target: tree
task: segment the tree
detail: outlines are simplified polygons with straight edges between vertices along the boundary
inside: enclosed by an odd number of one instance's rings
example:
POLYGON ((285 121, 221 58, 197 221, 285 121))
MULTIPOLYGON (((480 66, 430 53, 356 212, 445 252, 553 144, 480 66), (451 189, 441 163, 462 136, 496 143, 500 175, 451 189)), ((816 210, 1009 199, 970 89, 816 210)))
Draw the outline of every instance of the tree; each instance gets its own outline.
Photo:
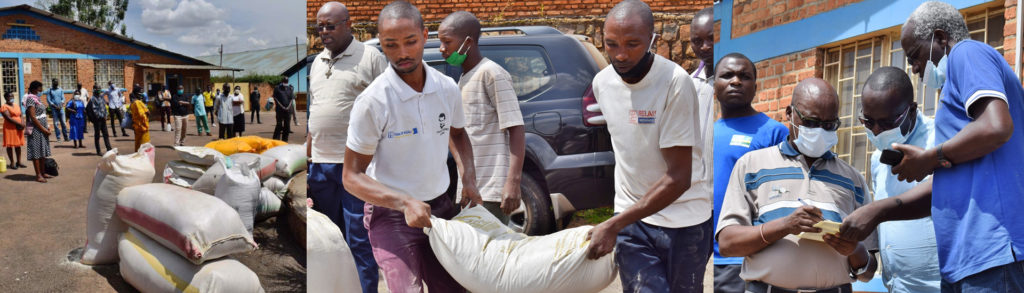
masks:
POLYGON ((36 5, 55 14, 70 18, 83 23, 113 32, 120 32, 121 35, 126 35, 126 28, 124 24, 124 20, 128 5, 129 0, 37 0, 36 5))

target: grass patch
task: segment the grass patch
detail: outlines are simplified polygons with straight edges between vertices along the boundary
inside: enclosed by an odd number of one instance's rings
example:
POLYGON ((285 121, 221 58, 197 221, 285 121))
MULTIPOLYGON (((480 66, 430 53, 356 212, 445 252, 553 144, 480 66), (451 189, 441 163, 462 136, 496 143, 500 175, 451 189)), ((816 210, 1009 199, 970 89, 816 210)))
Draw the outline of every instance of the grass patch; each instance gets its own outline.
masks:
POLYGON ((582 211, 578 211, 575 213, 575 217, 582 220, 587 225, 595 225, 603 222, 607 220, 613 216, 613 207, 603 207, 601 208, 590 209, 582 211))

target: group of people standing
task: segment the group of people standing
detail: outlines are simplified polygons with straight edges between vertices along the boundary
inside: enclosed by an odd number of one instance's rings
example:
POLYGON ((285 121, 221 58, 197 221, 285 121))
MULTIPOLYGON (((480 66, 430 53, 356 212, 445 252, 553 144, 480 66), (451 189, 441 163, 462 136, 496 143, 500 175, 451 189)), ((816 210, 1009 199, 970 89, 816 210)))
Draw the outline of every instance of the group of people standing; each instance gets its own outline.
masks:
MULTIPOLYGON (((66 141, 72 142, 74 148, 84 148, 84 135, 87 131, 87 122, 93 123, 94 139, 97 155, 101 155, 100 140, 101 136, 107 151, 111 150, 106 123, 109 116, 114 137, 117 137, 117 122, 122 121, 124 100, 120 90, 111 82, 107 83, 108 88, 104 90, 95 85, 91 92, 83 88, 82 84, 77 84, 71 99, 65 99, 65 91, 61 88, 57 79, 53 79, 50 89, 44 89, 41 81, 32 81, 21 105, 17 105, 15 98, 11 92, 4 93, 4 103, 0 111, 4 119, 3 129, 4 133, 3 145, 6 149, 10 163, 7 167, 13 169, 28 167, 21 162, 21 147, 27 148, 27 159, 33 162, 38 182, 44 182, 51 176, 44 173, 42 163, 50 155, 49 134, 61 130, 56 137, 57 142, 66 141), (48 113, 52 115, 53 123, 52 130, 47 125, 48 113), (43 103, 42 96, 46 96, 46 104, 43 103)), ((127 137, 123 124, 120 132, 127 137)))

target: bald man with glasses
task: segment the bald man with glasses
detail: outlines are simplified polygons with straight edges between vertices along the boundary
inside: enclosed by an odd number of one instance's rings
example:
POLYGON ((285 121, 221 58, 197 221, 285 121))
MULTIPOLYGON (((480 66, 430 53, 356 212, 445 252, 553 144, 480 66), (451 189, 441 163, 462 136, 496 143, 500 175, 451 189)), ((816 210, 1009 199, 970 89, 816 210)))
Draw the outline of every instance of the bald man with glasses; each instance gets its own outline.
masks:
POLYGON ((311 161, 308 173, 308 182, 314 209, 328 216, 342 231, 355 259, 363 292, 377 292, 379 275, 377 263, 373 256, 363 219, 364 202, 348 192, 342 184, 342 172, 350 113, 356 98, 375 78, 386 70, 388 62, 376 48, 367 46, 353 38, 351 31, 351 24, 347 8, 340 2, 327 2, 318 10, 315 27, 325 48, 313 61, 310 70, 310 93, 317 99, 310 99, 308 133, 306 138, 307 154, 311 161))

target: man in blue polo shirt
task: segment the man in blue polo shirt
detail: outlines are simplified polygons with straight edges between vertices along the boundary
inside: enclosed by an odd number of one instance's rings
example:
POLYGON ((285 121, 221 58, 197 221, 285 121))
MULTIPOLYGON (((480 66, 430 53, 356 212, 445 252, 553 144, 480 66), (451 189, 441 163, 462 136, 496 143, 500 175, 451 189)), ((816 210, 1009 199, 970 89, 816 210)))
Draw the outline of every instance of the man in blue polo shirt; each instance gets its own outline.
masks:
MULTIPOLYGON (((756 67, 745 55, 738 53, 730 53, 719 60, 715 67, 715 76, 713 86, 715 95, 720 107, 721 117, 714 125, 714 217, 717 229, 717 221, 733 167, 738 159, 748 152, 777 145, 786 140, 789 132, 787 127, 752 108, 751 103, 756 94, 756 67)), ((744 282, 739 276, 744 257, 724 257, 720 255, 717 240, 714 245, 714 291, 724 293, 733 292, 744 293, 744 282)))
POLYGON ((854 239, 865 237, 879 222, 920 218, 931 214, 935 229, 943 292, 1024 292, 1024 211, 1024 130, 1024 125, 1015 125, 1014 121, 1024 121, 1024 88, 1001 54, 988 45, 968 39, 968 30, 960 13, 951 5, 938 2, 926 2, 915 10, 903 27, 901 43, 914 70, 929 87, 942 89, 940 104, 935 119, 935 147, 927 149, 896 143, 893 148, 904 153, 903 161, 892 169, 903 180, 918 181, 933 173, 933 180, 919 185, 901 195, 882 200, 847 217, 841 229, 843 238, 854 239))
POLYGON ((52 87, 46 91, 42 92, 45 96, 46 94, 50 112, 52 114, 54 121, 54 130, 57 143, 61 141, 62 136, 57 134, 62 134, 64 141, 68 141, 68 136, 64 106, 65 101, 64 90, 60 88, 58 79, 54 78, 52 81, 52 87), (61 132, 56 132, 59 125, 61 132))

